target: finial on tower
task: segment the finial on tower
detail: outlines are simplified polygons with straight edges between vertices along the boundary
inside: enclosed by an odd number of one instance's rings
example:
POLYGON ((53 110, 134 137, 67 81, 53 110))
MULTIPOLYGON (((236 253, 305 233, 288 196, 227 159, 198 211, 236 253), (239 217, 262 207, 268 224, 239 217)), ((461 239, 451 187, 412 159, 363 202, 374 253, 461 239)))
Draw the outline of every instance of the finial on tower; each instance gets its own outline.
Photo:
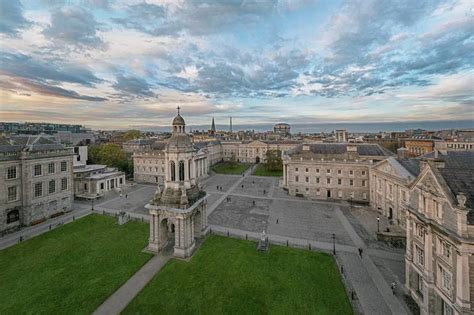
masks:
POLYGON ((177 109, 178 111, 178 116, 180 113, 180 106, 178 105, 177 109))

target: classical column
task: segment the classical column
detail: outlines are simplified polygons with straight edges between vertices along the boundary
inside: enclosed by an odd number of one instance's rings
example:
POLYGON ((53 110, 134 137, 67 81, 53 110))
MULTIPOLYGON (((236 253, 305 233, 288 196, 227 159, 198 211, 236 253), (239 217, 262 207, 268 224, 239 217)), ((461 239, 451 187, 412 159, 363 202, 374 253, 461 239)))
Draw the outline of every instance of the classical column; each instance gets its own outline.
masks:
POLYGON ((189 163, 187 159, 185 159, 184 161, 183 159, 184 169, 184 180, 189 180, 189 172, 188 167, 189 169, 189 163))
POLYGON ((177 159, 175 162, 175 181, 179 181, 179 162, 177 159))

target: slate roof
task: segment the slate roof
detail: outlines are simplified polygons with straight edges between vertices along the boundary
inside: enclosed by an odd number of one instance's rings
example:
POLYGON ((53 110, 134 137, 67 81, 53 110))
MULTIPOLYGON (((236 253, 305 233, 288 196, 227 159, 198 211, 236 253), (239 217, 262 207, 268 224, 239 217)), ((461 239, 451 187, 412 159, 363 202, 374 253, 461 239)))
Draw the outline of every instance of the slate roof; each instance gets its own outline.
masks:
POLYGON ((422 156, 422 159, 433 159, 436 161, 444 161, 444 167, 438 167, 439 171, 455 198, 459 193, 463 193, 467 197, 466 206, 472 210, 468 217, 471 219, 470 224, 474 224, 474 214, 472 213, 474 210, 474 151, 446 151, 444 154, 439 151, 436 159, 436 152, 431 152, 422 156))
MULTIPOLYGON (((308 144, 311 152, 316 154, 327 155, 342 155, 347 153, 347 148, 348 144, 319 143, 314 144, 308 144)), ((382 147, 377 144, 349 144, 349 146, 356 146, 359 156, 391 156, 394 154, 382 147)), ((304 152, 303 149, 303 145, 301 145, 288 152, 291 155, 300 153, 304 152)))
POLYGON ((42 135, 17 135, 6 138, 4 136, 0 141, 0 152, 18 152, 23 151, 36 152, 40 151, 61 150, 66 149, 63 145, 56 141, 54 138, 42 135))
POLYGON ((419 159, 401 158, 396 158, 397 162, 398 162, 409 172, 416 177, 417 176, 418 176, 421 170, 420 167, 420 161, 419 159))

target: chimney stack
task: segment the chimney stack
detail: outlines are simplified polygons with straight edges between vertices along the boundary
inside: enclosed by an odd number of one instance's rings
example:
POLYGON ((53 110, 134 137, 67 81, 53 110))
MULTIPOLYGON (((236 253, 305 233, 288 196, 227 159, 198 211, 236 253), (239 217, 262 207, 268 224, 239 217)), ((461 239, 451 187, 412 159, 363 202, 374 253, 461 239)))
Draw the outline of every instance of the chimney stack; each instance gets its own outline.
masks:
POLYGON ((402 147, 397 149, 397 157, 401 159, 404 159, 408 157, 408 150, 406 148, 402 147))

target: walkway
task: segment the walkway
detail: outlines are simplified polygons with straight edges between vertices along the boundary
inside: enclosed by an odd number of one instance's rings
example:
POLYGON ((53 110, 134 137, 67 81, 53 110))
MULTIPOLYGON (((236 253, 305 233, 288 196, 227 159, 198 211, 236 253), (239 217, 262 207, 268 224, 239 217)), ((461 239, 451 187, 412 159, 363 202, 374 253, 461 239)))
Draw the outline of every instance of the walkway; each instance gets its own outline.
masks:
POLYGON ((172 251, 166 251, 158 254, 149 261, 137 272, 121 287, 114 293, 102 304, 101 304, 93 314, 96 315, 111 315, 120 314, 126 307, 161 269, 168 261, 172 256, 172 251))

